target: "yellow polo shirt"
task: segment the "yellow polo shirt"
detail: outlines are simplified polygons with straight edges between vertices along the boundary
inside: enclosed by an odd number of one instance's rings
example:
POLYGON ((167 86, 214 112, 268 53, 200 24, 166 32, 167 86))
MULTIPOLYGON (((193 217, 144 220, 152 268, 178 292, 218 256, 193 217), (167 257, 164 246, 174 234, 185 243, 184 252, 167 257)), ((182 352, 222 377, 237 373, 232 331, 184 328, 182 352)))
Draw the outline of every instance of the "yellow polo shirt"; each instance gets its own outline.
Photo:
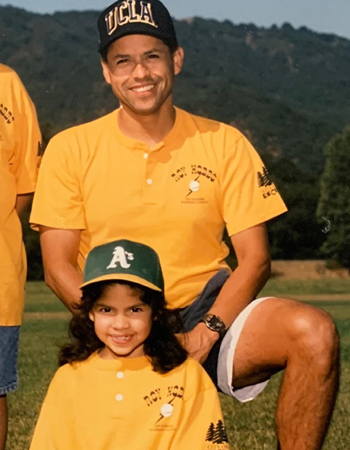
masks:
POLYGON ((118 126, 118 110, 95 121, 69 129, 60 133, 51 140, 43 158, 30 222, 56 228, 82 230, 78 264, 83 269, 85 257, 91 248, 106 242, 123 238, 141 242, 154 248, 159 254, 165 277, 166 298, 171 307, 183 307, 191 303, 199 294, 208 280, 220 269, 227 266, 224 260, 229 252, 222 240, 225 225, 230 236, 281 214, 286 209, 260 158, 249 142, 237 129, 221 123, 192 115, 177 108, 174 127, 161 143, 151 149, 144 143, 130 139, 122 134, 118 126))
POLYGON ((154 372, 151 365, 145 357, 104 360, 94 353, 88 360, 71 365, 66 364, 57 371, 51 383, 36 426, 30 450, 225 450, 229 448, 217 391, 209 377, 199 363, 191 359, 186 360, 182 365, 165 374, 154 372))
POLYGON ((34 106, 17 74, 10 67, 0 64, 0 203, 0 326, 15 326, 20 325, 22 316, 24 300, 24 287, 26 276, 26 261, 20 221, 15 209, 17 195, 31 193, 35 189, 38 166, 40 155, 38 151, 40 147, 41 137, 34 106))

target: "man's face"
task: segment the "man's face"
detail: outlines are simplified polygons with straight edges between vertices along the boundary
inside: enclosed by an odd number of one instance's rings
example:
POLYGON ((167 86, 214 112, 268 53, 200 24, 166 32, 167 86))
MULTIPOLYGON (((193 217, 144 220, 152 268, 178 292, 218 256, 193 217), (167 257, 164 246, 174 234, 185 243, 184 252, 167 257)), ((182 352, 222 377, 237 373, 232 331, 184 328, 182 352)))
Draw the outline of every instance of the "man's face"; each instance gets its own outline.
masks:
POLYGON ((102 61, 103 72, 105 79, 111 86, 114 93, 123 107, 138 115, 149 115, 158 112, 164 104, 171 104, 172 100, 171 96, 173 85, 174 76, 180 72, 183 59, 183 52, 181 47, 172 54, 167 46, 159 39, 146 35, 128 35, 112 43, 108 51, 107 62, 102 61))

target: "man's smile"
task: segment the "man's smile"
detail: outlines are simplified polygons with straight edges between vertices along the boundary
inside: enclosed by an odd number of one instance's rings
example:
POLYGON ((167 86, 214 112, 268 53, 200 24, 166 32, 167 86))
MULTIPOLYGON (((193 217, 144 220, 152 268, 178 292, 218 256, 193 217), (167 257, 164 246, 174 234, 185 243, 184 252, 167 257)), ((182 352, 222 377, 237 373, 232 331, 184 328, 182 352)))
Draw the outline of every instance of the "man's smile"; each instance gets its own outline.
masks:
POLYGON ((155 84, 150 84, 146 85, 133 87, 130 89, 134 92, 141 93, 151 91, 155 86, 155 84))

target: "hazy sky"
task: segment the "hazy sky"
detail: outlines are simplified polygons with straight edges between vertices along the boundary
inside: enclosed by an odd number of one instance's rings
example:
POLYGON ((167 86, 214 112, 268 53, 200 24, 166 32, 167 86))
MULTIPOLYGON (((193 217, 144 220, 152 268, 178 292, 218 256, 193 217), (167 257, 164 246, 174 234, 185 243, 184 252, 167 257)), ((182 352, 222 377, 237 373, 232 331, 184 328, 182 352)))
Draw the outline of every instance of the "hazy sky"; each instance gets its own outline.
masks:
MULTIPOLYGON (((350 28, 349 24, 350 12, 350 0, 228 0, 163 0, 173 17, 180 19, 195 16, 220 20, 228 19, 235 24, 251 22, 259 26, 264 26, 268 27, 274 24, 280 25, 285 22, 289 22, 296 28, 304 25, 315 31, 321 32, 332 33, 345 37, 350 38, 350 28)), ((45 13, 51 13, 55 11, 80 10, 102 10, 114 0, 12 0, 0 0, 0 5, 10 5, 24 8, 32 12, 45 13)))

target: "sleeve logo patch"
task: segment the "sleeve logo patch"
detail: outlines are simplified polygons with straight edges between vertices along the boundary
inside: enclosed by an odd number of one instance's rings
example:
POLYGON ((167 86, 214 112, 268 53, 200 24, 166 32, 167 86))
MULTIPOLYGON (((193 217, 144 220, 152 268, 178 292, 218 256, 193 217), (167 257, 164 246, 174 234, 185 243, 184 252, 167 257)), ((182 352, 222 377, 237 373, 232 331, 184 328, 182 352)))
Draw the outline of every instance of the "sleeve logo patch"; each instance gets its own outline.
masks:
POLYGON ((276 187, 272 181, 266 167, 263 166, 261 172, 259 170, 257 173, 257 179, 258 187, 262 189, 262 194, 265 199, 269 197, 277 194, 278 192, 276 187))
POLYGON ((209 449, 216 450, 227 449, 229 448, 228 443, 228 439, 224 424, 222 420, 218 420, 217 424, 211 423, 208 428, 205 441, 208 442, 207 448, 209 449))

